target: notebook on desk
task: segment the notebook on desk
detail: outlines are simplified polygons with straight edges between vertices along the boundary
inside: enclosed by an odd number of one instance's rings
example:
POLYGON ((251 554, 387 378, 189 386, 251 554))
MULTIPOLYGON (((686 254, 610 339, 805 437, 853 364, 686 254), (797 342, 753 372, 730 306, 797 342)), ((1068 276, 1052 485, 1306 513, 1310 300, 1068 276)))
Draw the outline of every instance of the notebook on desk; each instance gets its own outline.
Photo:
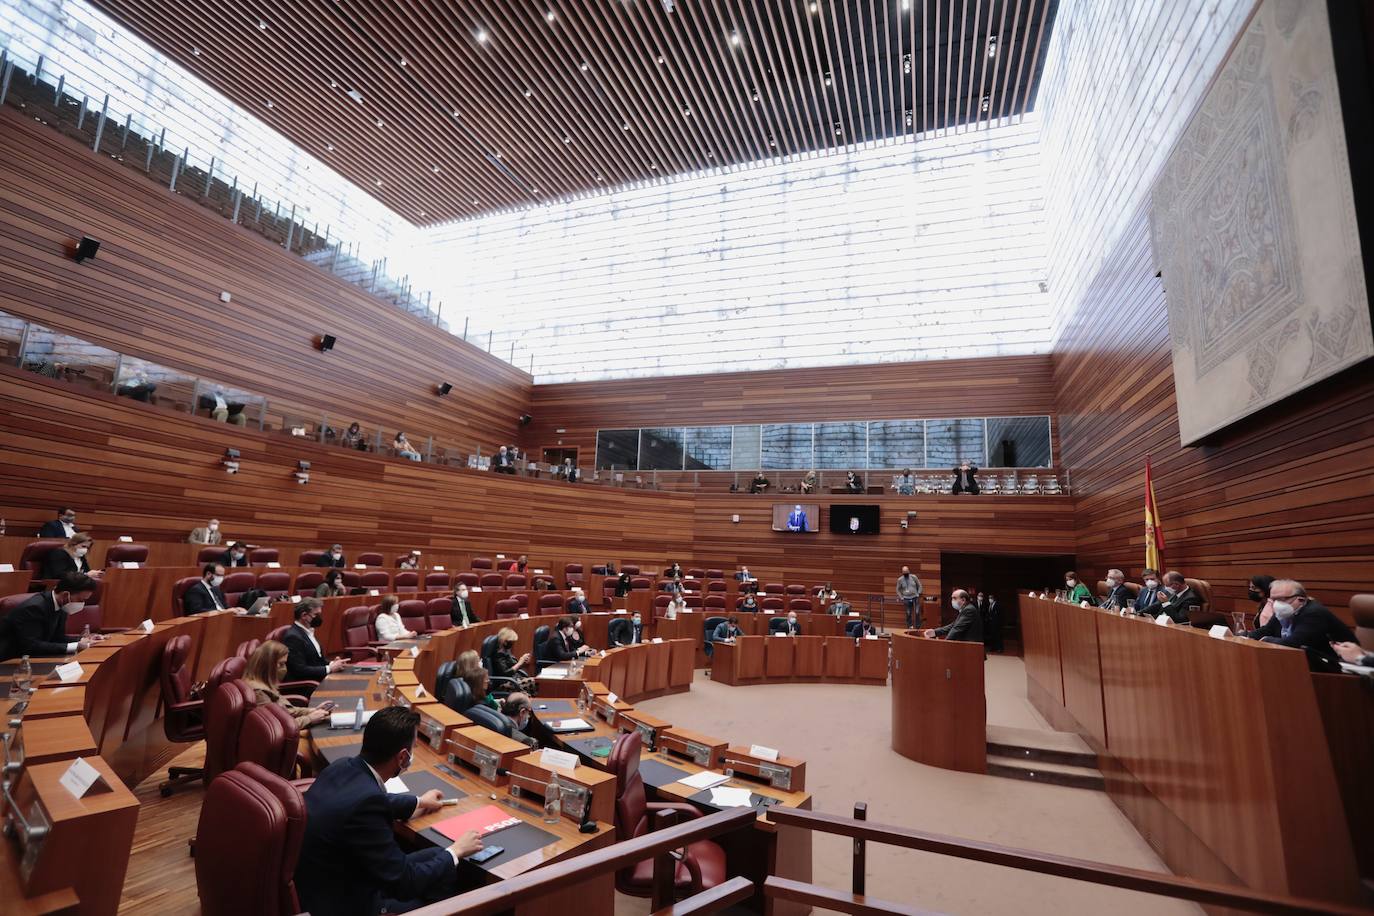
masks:
POLYGON ((486 805, 478 809, 448 818, 433 825, 434 829, 451 840, 457 840, 469 831, 476 831, 479 836, 485 836, 503 829, 522 823, 521 818, 515 816, 495 805, 486 805))

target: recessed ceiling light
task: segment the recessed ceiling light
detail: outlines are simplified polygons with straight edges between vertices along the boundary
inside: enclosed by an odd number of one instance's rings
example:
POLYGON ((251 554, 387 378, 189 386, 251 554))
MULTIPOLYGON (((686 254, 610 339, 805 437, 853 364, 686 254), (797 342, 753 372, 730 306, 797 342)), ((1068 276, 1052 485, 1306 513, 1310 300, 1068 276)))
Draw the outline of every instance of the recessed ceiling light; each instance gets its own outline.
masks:
POLYGON ((441 171, 440 166, 434 165, 431 169, 433 173, 437 174, 441 171))
POLYGON ((768 144, 770 148, 775 148, 776 144, 774 138, 770 136, 768 140, 768 144))
POLYGON ((842 128, 839 122, 835 122, 834 127, 834 135, 839 137, 842 133, 842 128))
POLYGON ((402 57, 398 59, 399 66, 403 67, 407 67, 407 63, 406 58, 402 57))
POLYGON ((329 143, 330 144, 326 144, 326 150, 332 152, 335 148, 333 144, 329 143))
POLYGON ((378 187, 381 187, 383 183, 381 179, 376 179, 374 184, 378 187))
POLYGON ((989 58, 996 57, 998 48, 996 36, 989 36, 987 43, 987 54, 989 58))
POLYGON ((198 47, 193 47, 192 52, 193 56, 200 56, 201 52, 198 47))
POLYGON ((375 122, 376 127, 381 128, 385 127, 383 119, 377 119, 375 122))
POLYGON ((600 174, 594 175, 594 179, 599 182, 604 182, 604 177, 600 174))
POLYGON ((546 21, 551 23, 555 21, 556 17, 556 14, 554 10, 550 9, 545 14, 546 21))
POLYGON ((713 151, 712 151, 707 150, 706 154, 707 159, 714 158, 714 154, 713 151))
POLYGON ((274 103, 270 100, 266 101, 266 106, 269 110, 270 109, 274 108, 274 103))
POLYGON ((337 88, 337 82, 331 78, 329 81, 329 88, 337 88))
POLYGON ((910 73, 912 68, 912 58, 910 54, 905 54, 902 59, 903 69, 903 73, 910 73))
POLYGON ((471 202, 474 206, 480 205, 479 204, 479 200, 477 198, 473 198, 471 202))
POLYGON ((482 43, 488 42, 490 35, 484 28, 478 28, 475 33, 474 36, 477 42, 482 43))
POLYGON ((663 55, 657 55, 656 62, 660 65, 662 65, 667 61, 663 55))
POLYGON ((754 102, 758 102, 760 100, 760 96, 757 88, 751 88, 751 98, 754 102))
POLYGON ((579 67, 580 71, 584 72, 588 71, 589 67, 586 61, 581 62, 579 67))
POLYGON ((564 144, 570 144, 572 141, 572 137, 565 135, 562 139, 564 144))
POLYGON ((540 194, 541 193, 539 188, 537 187, 533 187, 532 189, 532 193, 536 195, 540 194))
POLYGON ((824 85, 828 87, 832 85, 832 77, 830 73, 826 72, 823 76, 824 85))
POLYGON ((900 0, 900 7, 903 12, 909 11, 911 7, 911 3, 910 0, 900 0))
POLYGON ((267 30, 267 23, 263 20, 259 20, 258 25, 259 30, 267 30))
POLYGON ((460 112, 456 109, 452 111, 452 117, 455 118, 459 118, 460 116, 460 112))
POLYGON ((985 95, 981 100, 980 109, 981 113, 987 113, 990 109, 990 97, 985 95))
POLYGON ((627 122, 622 122, 621 126, 623 131, 627 131, 630 130, 630 124, 627 122))
POLYGON ((819 7, 818 3, 813 0, 809 4, 809 11, 811 14, 815 14, 819 11, 819 7))
POLYGON ((689 117, 692 115, 692 111, 690 107, 684 107, 682 110, 684 117, 689 117))
POLYGON ((739 46, 742 40, 738 31, 732 31, 729 37, 729 41, 732 46, 739 46))
POLYGON ((657 171, 658 167, 656 163, 649 163, 649 169, 657 171))
POLYGON ((526 88, 523 94, 525 98, 529 98, 533 96, 533 92, 532 89, 526 88))
POLYGON ((422 218, 426 216, 426 212, 424 210, 420 210, 418 215, 422 218))
POLYGON ((494 154, 496 159, 501 160, 503 157, 501 152, 498 151, 494 154))

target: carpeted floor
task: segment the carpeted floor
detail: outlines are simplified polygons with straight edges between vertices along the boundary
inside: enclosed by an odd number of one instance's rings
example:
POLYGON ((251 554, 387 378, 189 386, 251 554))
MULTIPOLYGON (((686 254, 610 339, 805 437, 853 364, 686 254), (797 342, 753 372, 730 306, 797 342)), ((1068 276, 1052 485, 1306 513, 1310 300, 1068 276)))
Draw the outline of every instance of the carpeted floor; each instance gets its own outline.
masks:
MULTIPOLYGON (((889 688, 812 684, 736 687, 719 686, 699 671, 690 692, 641 703, 637 706, 676 725, 729 739, 736 744, 760 743, 807 760, 807 784, 816 811, 849 815, 856 801, 868 802, 868 820, 1133 867, 1165 871, 1162 862, 1104 793, 943 770, 911 762, 891 751, 889 688)), ((867 893, 873 897, 952 914, 1016 913, 1020 916, 1110 913, 1114 916, 1200 913, 1192 904, 944 857, 869 844, 867 893)), ((1020 659, 994 656, 987 663, 988 724, 1049 730, 1047 725, 1025 698, 1025 675, 1020 659)), ((843 838, 817 834, 814 846, 814 881, 838 889, 850 888, 850 846, 843 838)), ((648 912, 647 904, 620 898, 617 914, 648 912)))

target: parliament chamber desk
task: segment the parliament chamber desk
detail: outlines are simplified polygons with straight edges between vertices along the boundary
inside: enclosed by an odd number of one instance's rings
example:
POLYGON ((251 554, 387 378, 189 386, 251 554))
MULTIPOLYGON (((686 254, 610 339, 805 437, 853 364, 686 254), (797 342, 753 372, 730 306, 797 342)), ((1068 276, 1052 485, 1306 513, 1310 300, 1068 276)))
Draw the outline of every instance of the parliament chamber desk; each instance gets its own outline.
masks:
POLYGON ((1311 675, 1304 652, 1241 638, 1214 639, 1205 631, 1023 595, 1019 597, 1028 698, 1055 728, 1078 733, 1096 753, 1109 795, 1176 874, 1241 885, 1261 891, 1353 903, 1362 903, 1359 875, 1371 876, 1367 860, 1357 863, 1352 836, 1367 837, 1374 815, 1368 808, 1370 770, 1351 772, 1371 755, 1368 746, 1350 747, 1350 741, 1368 740, 1374 718, 1374 697, 1355 676, 1311 675))
POLYGON ((892 635, 892 748, 901 755, 924 764, 979 774, 986 772, 987 744, 986 703, 984 680, 985 651, 982 643, 925 638, 910 630, 892 635))
POLYGON ((885 637, 857 639, 845 636, 828 636, 744 635, 731 642, 714 642, 712 646, 711 679, 733 687, 762 683, 815 682, 884 685, 888 680, 889 640, 885 637))

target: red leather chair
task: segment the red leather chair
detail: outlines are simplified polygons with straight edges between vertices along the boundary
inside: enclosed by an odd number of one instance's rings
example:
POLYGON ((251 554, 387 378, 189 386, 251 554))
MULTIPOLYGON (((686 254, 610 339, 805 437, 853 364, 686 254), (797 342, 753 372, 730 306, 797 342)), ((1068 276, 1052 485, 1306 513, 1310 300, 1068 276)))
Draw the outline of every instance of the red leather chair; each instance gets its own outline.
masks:
POLYGON ((719 569, 706 569, 706 578, 710 580, 724 580, 724 575, 723 570, 719 569))
POLYGON ((311 571, 298 574, 295 580, 294 594, 304 597, 313 596, 317 587, 323 582, 325 575, 321 572, 311 571))
POLYGON ((197 829, 195 868, 202 916, 291 916, 302 910, 293 884, 306 822, 306 810, 300 790, 257 764, 244 763, 223 774, 207 788, 197 829))
POLYGON ((649 590, 652 586, 652 579, 642 576, 634 576, 631 580, 631 588, 634 590, 649 590))
POLYGON ((265 566, 269 563, 276 562, 280 562, 280 557, 279 550, 272 548, 260 548, 249 551, 249 561, 251 566, 265 566))
POLYGON ((668 594, 656 595, 653 601, 653 617, 662 616, 671 602, 673 596, 668 594))
MULTIPOLYGON (((203 701, 191 698, 192 675, 189 663, 191 640, 189 635, 173 636, 163 647, 160 669, 161 698, 164 711, 164 734, 169 741, 176 743, 189 743, 204 739, 203 701)), ((203 768, 173 767, 168 768, 169 779, 160 785, 159 790, 163 797, 170 796, 174 788, 203 778, 203 768)))
POLYGON ((604 565, 593 565, 590 572, 594 575, 607 575, 607 567, 604 565))
POLYGON ((788 609, 793 611, 804 612, 810 612, 812 607, 809 599, 805 598, 794 598, 788 599, 788 609))
POLYGON ((486 589, 500 589, 504 587, 505 575, 498 573, 488 573, 480 575, 479 586, 486 589))
POLYGON ((230 679, 220 684, 213 692, 207 691, 208 699, 205 710, 206 751, 205 756, 204 779, 208 783, 221 773, 231 770, 237 763, 239 737, 245 716, 255 705, 255 693, 242 679, 230 679))
POLYGON ((416 571, 400 571, 395 574, 393 588, 397 593, 406 592, 419 592, 419 573, 416 571))
POLYGON ((110 546, 106 552, 105 563, 106 569, 130 562, 138 563, 140 567, 146 564, 149 556, 149 548, 145 545, 126 543, 118 543, 110 546))
POLYGON ((489 558, 474 557, 471 562, 471 569, 476 570, 489 570, 493 569, 493 561, 489 558))
POLYGON ((378 658, 378 653, 372 644, 376 641, 372 621, 375 609, 366 605, 347 609, 343 614, 342 626, 344 647, 352 662, 378 658))
POLYGON ((719 609, 723 612, 726 607, 726 597, 722 595, 713 594, 706 597, 704 603, 704 607, 710 609, 719 609))
POLYGON ((370 571, 360 574, 360 587, 367 589, 388 590, 390 587, 391 575, 385 571, 370 571))
POLYGON ((780 595, 784 594, 784 586, 780 583, 768 583, 763 586, 762 590, 765 594, 772 595, 780 595))
POLYGON ((305 567, 314 567, 322 556, 325 554, 325 550, 310 550, 302 551, 299 555, 298 562, 298 566, 305 567))
POLYGON ((496 570, 504 572, 514 570, 517 564, 515 559, 503 559, 497 561, 496 570))
POLYGON ((807 593, 805 586, 798 584, 788 584, 785 588, 785 594, 791 596, 805 596, 807 593))
POLYGON ((480 585, 480 575, 470 572, 464 572, 462 573, 456 573, 454 577, 454 584, 462 584, 466 585, 470 588, 476 587, 480 585))
POLYGON ((721 593, 726 592, 727 588, 726 584, 723 580, 711 579, 706 581, 705 591, 713 593, 721 593))
POLYGON ((428 632, 429 628, 427 618, 427 603, 418 599, 413 599, 399 602, 398 612, 406 629, 419 634, 428 632))
POLYGON ((561 595, 554 593, 540 594, 538 600, 538 609, 541 614, 550 613, 561 613, 564 606, 564 600, 561 595))
POLYGON ((378 552, 367 552, 358 554, 355 562, 370 567, 382 567, 384 564, 384 555, 378 552))
POLYGON ((258 576, 255 572, 247 571, 227 573, 221 586, 227 606, 235 607, 244 593, 257 587, 258 576))
POLYGON ((425 591, 447 590, 450 586, 450 574, 444 570, 440 572, 430 572, 425 575, 424 585, 425 591))
POLYGON ((429 599, 425 606, 425 610, 429 631, 438 631, 448 629, 453 626, 452 617, 452 599, 445 597, 429 599))
POLYGON ((632 576, 638 576, 641 572, 641 568, 636 565, 625 564, 622 567, 621 571, 632 576))
POLYGON ((681 582, 684 591, 688 591, 699 592, 703 590, 703 584, 702 580, 693 578, 686 578, 681 582))
POLYGON ((701 595, 688 595, 683 598, 687 609, 700 609, 703 605, 703 599, 701 595))
POLYGON ((256 587, 266 591, 273 600, 277 600, 287 595, 289 591, 291 578, 290 573, 275 570, 271 570, 257 574, 256 587))
POLYGON ((236 648, 235 655, 246 660, 251 657, 252 653, 262 644, 262 640, 256 639, 250 639, 240 643, 236 648))
POLYGON ((689 568, 686 574, 688 578, 701 579, 707 578, 704 570, 700 568, 689 568))
POLYGON ((341 572, 341 580, 344 587, 350 589, 361 587, 361 573, 350 570, 346 570, 341 572))
POLYGON ((236 654, 217 662, 206 679, 206 684, 202 694, 207 700, 212 697, 217 689, 225 682, 242 678, 246 669, 247 657, 241 657, 236 654))
POLYGON ((550 576, 541 574, 531 578, 530 582, 530 586, 537 590, 552 590, 557 588, 556 580, 550 576))
POLYGON ((520 573, 510 573, 505 576, 504 585, 505 589, 514 589, 525 588, 528 583, 527 575, 520 573))
POLYGON ((269 703, 251 709, 244 717, 238 740, 237 756, 239 763, 252 762, 285 779, 290 779, 296 773, 299 739, 299 729, 291 715, 279 705, 269 703))
POLYGON ((511 596, 511 600, 515 601, 520 612, 528 612, 529 608, 529 593, 520 593, 511 596))
POLYGON ((515 618, 521 613, 518 603, 513 599, 503 599, 495 602, 494 609, 496 618, 501 619, 515 618))
POLYGON ((197 565, 202 565, 212 562, 218 561, 227 550, 223 545, 209 545, 201 548, 198 552, 196 561, 197 565))
POLYGON ((20 569, 28 568, 36 579, 41 572, 43 564, 46 557, 52 550, 62 548, 66 543, 66 539, 44 539, 27 543, 22 551, 19 564, 20 569))
POLYGON ((274 641, 281 642, 285 634, 293 624, 287 624, 274 629, 267 634, 265 641, 274 641))
POLYGON ((607 578, 603 582, 603 598, 609 602, 614 598, 616 583, 614 579, 607 578))
POLYGON ((179 578, 174 584, 172 594, 172 612, 174 616, 185 616, 183 601, 184 596, 188 590, 202 580, 200 576, 179 578))
POLYGON ((0 620, 2 620, 16 607, 33 597, 33 593, 23 593, 21 594, 11 595, 0 597, 0 620))
POLYGON ((785 602, 783 598, 774 596, 764 597, 760 604, 762 611, 782 611, 785 607, 785 602))
MULTIPOLYGON (((639 771, 642 739, 637 730, 620 735, 615 743, 606 768, 616 776, 616 807, 615 816, 618 842, 639 837, 650 831, 650 816, 660 811, 679 811, 681 820, 701 817, 701 812, 689 803, 648 803, 644 783, 639 771)), ((727 879, 725 853, 719 845, 710 841, 701 841, 687 845, 675 867, 674 888, 675 897, 691 896, 723 883, 727 879)), ((615 873, 615 889, 630 896, 651 897, 653 892, 653 859, 647 859, 615 873)))
POLYGON ((583 576, 584 568, 583 564, 565 564, 564 571, 567 586, 570 588, 575 585, 584 585, 584 578, 583 576))

